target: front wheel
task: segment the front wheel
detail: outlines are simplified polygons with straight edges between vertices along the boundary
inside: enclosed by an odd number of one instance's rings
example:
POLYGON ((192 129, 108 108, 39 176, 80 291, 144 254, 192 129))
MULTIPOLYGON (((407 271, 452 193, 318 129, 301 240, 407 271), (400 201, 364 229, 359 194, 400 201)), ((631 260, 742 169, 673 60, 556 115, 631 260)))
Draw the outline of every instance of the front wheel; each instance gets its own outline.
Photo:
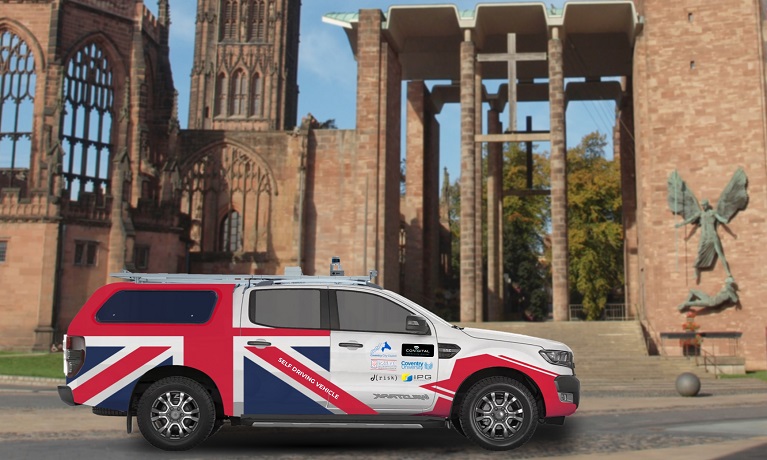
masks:
POLYGON ((518 381, 505 377, 492 377, 481 380, 472 386, 462 404, 460 414, 461 427, 467 436, 482 447, 489 450, 510 450, 521 446, 531 438, 537 426, 538 412, 534 398, 528 389, 518 381))
POLYGON ((177 451, 190 449, 205 440, 211 432, 216 421, 214 403, 209 393, 196 381, 183 377, 170 377, 155 382, 142 395, 138 405, 137 420, 140 431, 146 440, 156 447, 165 450, 177 451))

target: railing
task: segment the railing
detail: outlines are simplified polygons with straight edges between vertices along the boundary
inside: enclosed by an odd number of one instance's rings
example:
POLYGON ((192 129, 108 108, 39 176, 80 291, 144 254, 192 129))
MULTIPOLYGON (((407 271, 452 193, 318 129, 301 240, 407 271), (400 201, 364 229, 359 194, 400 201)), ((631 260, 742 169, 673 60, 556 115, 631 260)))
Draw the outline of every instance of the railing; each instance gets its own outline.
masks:
POLYGON ((708 373, 711 366, 716 376, 726 373, 721 367, 736 366, 743 366, 744 360, 740 353, 739 341, 742 336, 742 332, 729 331, 695 332, 688 331, 684 332, 660 332, 661 341, 659 349, 661 356, 682 356, 695 359, 696 366, 702 366, 708 373), (671 340, 671 344, 667 344, 667 340, 671 340))
POLYGON ((708 369, 709 365, 713 367, 714 375, 718 378, 722 373, 718 366, 717 360, 717 356, 701 348, 700 350, 700 354, 696 355, 695 358, 696 366, 701 366, 701 362, 706 373, 710 372, 708 369))
MULTIPOLYGON (((626 308, 626 304, 620 303, 614 303, 610 304, 606 304, 601 316, 598 320, 611 321, 623 321, 634 320, 633 316, 629 315, 626 308)), ((570 321, 586 320, 586 314, 582 304, 571 304, 569 307, 569 317, 570 321)))

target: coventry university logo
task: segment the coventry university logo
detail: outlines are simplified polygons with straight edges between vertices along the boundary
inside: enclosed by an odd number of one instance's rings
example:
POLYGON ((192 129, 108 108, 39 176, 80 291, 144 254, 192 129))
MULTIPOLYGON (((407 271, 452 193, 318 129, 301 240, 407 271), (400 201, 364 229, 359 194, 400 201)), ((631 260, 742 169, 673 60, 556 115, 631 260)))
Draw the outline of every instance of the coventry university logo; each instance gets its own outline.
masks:
POLYGON ((433 363, 428 362, 416 361, 402 361, 401 366, 402 370, 433 370, 433 363))
POLYGON ((392 348, 388 342, 389 341, 385 341, 378 344, 372 349, 370 353, 370 357, 385 358, 392 358, 397 356, 396 352, 393 352, 392 348))

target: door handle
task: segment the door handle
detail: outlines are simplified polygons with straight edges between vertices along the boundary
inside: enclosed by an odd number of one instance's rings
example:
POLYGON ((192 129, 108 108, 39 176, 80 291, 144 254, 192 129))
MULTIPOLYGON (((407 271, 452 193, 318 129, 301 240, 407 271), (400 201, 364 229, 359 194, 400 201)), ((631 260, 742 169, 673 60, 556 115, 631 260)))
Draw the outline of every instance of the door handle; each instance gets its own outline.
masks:
POLYGON ((341 347, 348 348, 362 348, 363 346, 364 345, 359 343, 353 342, 341 342, 343 343, 339 343, 340 348, 341 347))
POLYGON ((248 341, 247 344, 252 346, 261 347, 266 347, 271 345, 271 343, 267 341, 261 340, 258 340, 254 341, 248 341))

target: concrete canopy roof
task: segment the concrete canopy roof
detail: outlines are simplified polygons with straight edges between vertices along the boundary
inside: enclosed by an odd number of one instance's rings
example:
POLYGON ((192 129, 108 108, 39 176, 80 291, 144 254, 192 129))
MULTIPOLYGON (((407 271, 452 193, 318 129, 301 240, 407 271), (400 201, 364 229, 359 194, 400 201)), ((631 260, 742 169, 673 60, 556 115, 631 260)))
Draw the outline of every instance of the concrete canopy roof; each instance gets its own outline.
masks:
MULTIPOLYGON (((562 10, 549 11, 545 2, 478 4, 474 10, 459 11, 455 5, 415 5, 391 6, 385 15, 382 24, 382 33, 397 52, 402 66, 404 80, 447 80, 456 81, 460 79, 459 47, 466 30, 470 31, 478 53, 502 53, 506 51, 507 33, 516 33, 518 52, 546 52, 551 29, 559 26, 564 45, 565 78, 631 75, 632 51, 635 38, 643 26, 631 0, 608 0, 603 1, 567 2, 562 10)), ((359 13, 330 13, 324 16, 323 21, 344 28, 355 56, 359 13)), ((546 61, 518 63, 519 80, 545 79, 549 77, 546 61)), ((505 63, 488 62, 481 65, 484 79, 507 79, 507 68, 505 63)))

